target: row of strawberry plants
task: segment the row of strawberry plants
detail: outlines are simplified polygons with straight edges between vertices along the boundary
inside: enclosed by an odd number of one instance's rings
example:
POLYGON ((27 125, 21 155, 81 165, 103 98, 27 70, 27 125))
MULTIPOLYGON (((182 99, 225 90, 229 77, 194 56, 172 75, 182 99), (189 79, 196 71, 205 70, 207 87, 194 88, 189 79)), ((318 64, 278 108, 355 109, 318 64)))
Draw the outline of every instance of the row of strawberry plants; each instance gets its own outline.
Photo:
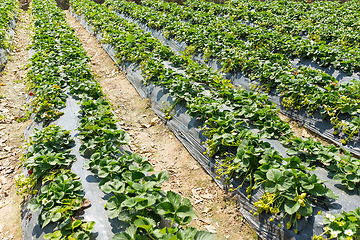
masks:
MULTIPOLYGON (((64 14, 56 5, 55 1, 49 0, 44 2, 33 1, 32 10, 35 16, 33 24, 34 28, 33 49, 38 51, 31 60, 40 66, 31 66, 28 77, 31 82, 30 87, 35 86, 30 94, 33 98, 29 106, 35 106, 46 101, 37 97, 42 93, 38 90, 42 84, 46 84, 58 90, 64 89, 64 94, 70 93, 80 101, 81 109, 81 117, 78 136, 84 143, 79 150, 81 154, 91 154, 90 160, 86 163, 86 168, 95 171, 102 180, 99 186, 104 192, 113 194, 105 206, 109 210, 109 218, 118 218, 130 225, 125 232, 115 234, 114 239, 168 239, 172 238, 185 239, 213 239, 213 234, 187 227, 182 228, 188 224, 195 215, 189 199, 181 199, 180 195, 170 191, 165 193, 160 189, 161 184, 169 178, 169 172, 162 172, 157 174, 147 175, 153 169, 149 162, 139 156, 121 152, 118 146, 127 144, 130 139, 128 134, 116 126, 117 119, 112 111, 110 102, 104 96, 89 67, 89 60, 73 30, 69 27, 65 20, 64 14), (171 226, 163 229, 159 224, 161 217, 171 220, 171 226), (77 65, 75 71, 70 71, 69 67, 77 65), (36 58, 43 53, 45 58, 36 58), (45 26, 55 26, 51 30, 45 26)), ((42 204, 45 206, 41 215, 50 219, 44 224, 40 221, 43 226, 50 221, 58 219, 63 211, 70 217, 69 209, 62 209, 47 202, 57 201, 57 192, 60 188, 67 197, 67 191, 72 196, 82 190, 76 179, 72 176, 64 177, 54 177, 53 182, 42 188, 40 196, 30 202, 30 208, 35 211, 39 209, 42 204), (46 199, 51 196, 55 192, 55 200, 46 199)), ((45 236, 53 239, 63 239, 69 219, 59 225, 60 230, 45 236)), ((77 206, 80 195, 76 195, 76 200, 60 201, 64 204, 77 206)), ((75 159, 59 155, 59 158, 69 165, 75 159)), ((52 103, 51 106, 60 110, 64 105, 64 101, 52 103)), ((42 166, 47 166, 46 158, 37 159, 42 166)), ((57 134, 55 138, 66 141, 66 135, 57 134)), ((70 226, 83 229, 84 225, 78 226, 79 219, 70 226)), ((59 148, 57 143, 49 142, 50 146, 59 148)), ((32 174, 37 174, 36 168, 31 168, 32 174)), ((31 148, 36 154, 42 150, 31 148)), ((39 111, 32 111, 37 115, 43 114, 39 111)), ((25 162, 24 166, 32 167, 34 166, 25 162)), ((77 239, 82 239, 78 236, 71 235, 77 239)), ((92 224, 85 227, 92 228, 92 224)), ((42 141, 47 143, 46 138, 42 141)), ((60 192, 60 197, 64 197, 60 192)))
POLYGON ((259 81, 262 84, 257 86, 262 90, 270 91, 270 87, 276 87, 282 96, 282 105, 287 108, 299 109, 302 107, 306 109, 310 116, 317 110, 321 110, 323 117, 329 119, 336 130, 334 134, 341 136, 344 145, 355 136, 359 134, 360 120, 358 116, 360 110, 359 105, 360 99, 358 94, 359 82, 355 81, 348 83, 338 84, 336 79, 318 70, 314 70, 307 67, 301 67, 297 69, 293 69, 286 56, 278 53, 272 53, 264 48, 256 47, 252 44, 248 44, 240 40, 236 40, 231 34, 221 31, 221 27, 192 25, 191 23, 182 21, 176 16, 162 15, 158 12, 131 2, 127 2, 122 0, 116 1, 107 1, 108 6, 113 9, 129 15, 134 19, 138 19, 153 28, 162 27, 162 31, 165 37, 172 38, 177 40, 186 42, 189 46, 187 50, 191 53, 199 51, 204 53, 206 59, 211 57, 219 59, 225 72, 234 69, 239 69, 248 74, 250 79, 259 81), (346 114, 347 119, 343 120, 339 120, 339 114, 346 114))
MULTIPOLYGON (((323 185, 323 181, 315 175, 310 175, 307 171, 312 170, 306 162, 302 163, 301 159, 296 156, 284 159, 277 151, 273 150, 269 144, 262 141, 262 135, 253 133, 242 124, 240 111, 219 111, 223 106, 229 103, 229 99, 220 99, 224 96, 238 100, 239 106, 259 97, 261 95, 242 92, 242 90, 232 88, 228 85, 224 85, 225 91, 221 92, 211 89, 216 95, 203 95, 203 86, 196 84, 198 79, 180 74, 164 67, 162 63, 165 59, 192 67, 183 69, 192 76, 191 71, 198 67, 197 74, 210 70, 187 59, 176 56, 133 24, 126 21, 104 7, 89 1, 71 1, 72 9, 90 24, 94 31, 102 34, 105 42, 114 45, 119 61, 130 61, 140 63, 145 79, 168 89, 176 98, 175 102, 185 100, 189 108, 193 102, 192 115, 202 115, 208 122, 206 132, 214 143, 215 150, 213 154, 220 151, 224 153, 230 146, 239 147, 236 156, 229 155, 227 160, 232 159, 226 164, 221 165, 220 173, 224 172, 229 169, 226 174, 236 177, 243 177, 251 183, 247 191, 250 199, 252 191, 267 182, 264 186, 266 192, 263 198, 257 204, 258 212, 266 211, 277 216, 280 212, 300 217, 312 215, 312 207, 309 199, 320 198, 325 195, 336 198, 332 192, 323 185), (199 106, 209 107, 203 115, 199 106), (204 101, 198 105, 197 101, 204 101)), ((320 152, 327 160, 332 161, 332 157, 326 156, 327 151, 320 152)), ((308 162, 312 159, 304 152, 303 156, 308 162)), ((287 226, 291 226, 296 221, 296 217, 287 226)), ((266 96, 262 100, 258 99, 261 103, 266 102, 266 96)), ((202 81, 206 81, 202 74, 202 81)), ((234 106, 231 110, 236 110, 234 106)), ((331 149, 332 154, 335 149, 331 149)), ((94 161, 98 161, 94 156, 94 161)))
POLYGON ((153 167, 145 158, 120 149, 120 145, 126 145, 130 139, 129 135, 122 130, 118 129, 117 119, 112 110, 111 104, 104 96, 100 86, 92 76, 72 83, 72 87, 70 93, 80 99, 81 109, 81 117, 79 129, 79 138, 83 143, 78 151, 89 158, 85 163, 84 168, 95 172, 101 180, 98 187, 104 192, 112 195, 104 206, 108 211, 110 219, 116 218, 130 225, 124 232, 114 234, 113 239, 156 239, 160 240, 171 239, 179 239, 210 240, 214 238, 214 234, 203 231, 199 231, 194 228, 187 226, 195 215, 190 200, 186 198, 182 199, 180 195, 171 191, 165 192, 161 190, 161 184, 169 179, 169 173, 165 171, 158 173, 148 174, 154 171, 153 167), (161 222, 162 217, 170 222, 170 226, 164 227, 161 222))
MULTIPOLYGON (((63 115, 62 109, 65 107, 68 96, 68 92, 72 83, 78 79, 90 77, 91 73, 89 69, 85 68, 88 58, 80 43, 73 33, 75 31, 65 22, 64 13, 55 8, 55 12, 46 6, 39 6, 39 4, 33 8, 33 14, 37 16, 33 18, 32 25, 32 36, 31 43, 32 51, 36 53, 32 57, 32 62, 37 64, 30 64, 27 76, 29 80, 28 84, 29 94, 31 100, 28 104, 29 108, 27 116, 34 114, 34 121, 43 121, 43 127, 63 115), (48 25, 53 27, 44 27, 48 25)), ((54 4, 47 3, 56 6, 54 4)))
POLYGON ((89 239, 95 223, 94 221, 86 222, 76 217, 76 211, 88 207, 89 203, 84 197, 84 190, 78 176, 69 170, 72 164, 77 159, 69 153, 74 144, 74 140, 70 136, 70 132, 63 130, 60 126, 51 125, 41 130, 35 129, 33 134, 27 144, 26 152, 23 156, 23 166, 27 169, 27 173, 23 173, 16 178, 17 193, 21 195, 30 194, 37 195, 38 191, 36 187, 39 180, 43 186, 38 196, 32 198, 26 207, 34 213, 41 210, 38 220, 40 228, 45 228, 49 223, 57 223, 58 230, 52 233, 48 233, 44 235, 44 239, 89 239))
MULTIPOLYGON (((84 190, 78 176, 70 171, 71 166, 76 160, 75 156, 70 153, 74 145, 74 140, 70 135, 70 131, 65 131, 60 126, 51 125, 41 130, 35 129, 27 144, 26 152, 23 156, 23 166, 27 169, 27 173, 21 175, 16 179, 17 193, 21 195, 30 194, 36 195, 29 202, 27 206, 33 213, 41 210, 38 220, 41 229, 52 223, 57 224, 57 231, 45 234, 44 239, 89 239, 95 223, 94 221, 88 222, 78 219, 76 211, 89 206, 89 201, 84 198, 84 190), (42 186, 39 195, 37 185, 40 182, 42 186)), ((29 91, 30 100, 28 104, 28 112, 33 114, 34 121, 42 121, 44 126, 61 116, 60 109, 64 107, 67 98, 66 89, 69 79, 61 72, 82 59, 86 59, 86 55, 82 54, 74 38, 69 38, 73 31, 63 23, 64 13, 58 9, 55 2, 33 1, 31 6, 32 20, 32 49, 35 53, 31 58, 28 66, 27 81, 27 87, 29 91), (74 54, 71 58, 68 53, 74 54), (65 37, 61 38, 62 33, 65 37)), ((76 74, 75 68, 72 74, 76 74)))
MULTIPOLYGON (((121 130, 117 130, 116 119, 111 110, 111 104, 104 98, 93 98, 94 91, 81 99, 81 112, 82 118, 79 129, 81 131, 80 136, 83 142, 80 150, 82 154, 90 155, 90 159, 85 163, 84 168, 96 172, 101 180, 99 187, 103 192, 112 194, 104 207, 108 210, 108 214, 110 219, 116 218, 130 225, 124 232, 114 234, 113 240, 122 239, 156 239, 160 240, 171 239, 179 239, 210 240, 214 238, 213 234, 203 231, 198 231, 194 228, 187 226, 195 215, 190 200, 186 198, 182 199, 180 195, 171 191, 165 192, 161 190, 161 184, 169 179, 169 173, 165 171, 159 173, 147 174, 154 171, 153 166, 144 158, 138 155, 127 152, 122 152, 119 148, 120 145, 127 144, 129 138, 128 134, 121 130), (166 227, 161 225, 161 215, 170 222, 170 226, 166 227)), ((84 94, 83 91, 79 94, 84 94)))
POLYGON ((313 41, 323 43, 329 43, 346 47, 353 46, 359 47, 359 32, 360 27, 358 23, 360 16, 358 9, 359 5, 359 1, 349 1, 343 4, 336 1, 332 2, 317 2, 310 4, 297 1, 278 1, 266 2, 234 0, 230 1, 225 4, 216 4, 203 1, 192 0, 186 2, 185 5, 195 10, 205 11, 214 14, 228 17, 248 23, 252 23, 265 28, 273 29, 285 34, 289 34, 293 36, 304 36, 313 41))
MULTIPOLYGON (((201 8, 195 11, 190 7, 179 5, 175 3, 168 3, 164 1, 155 1, 147 0, 142 2, 143 5, 162 11, 166 12, 166 17, 175 16, 194 24, 207 26, 210 25, 217 29, 232 35, 233 38, 241 40, 244 39, 253 43, 254 46, 265 48, 270 51, 284 54, 289 57, 297 57, 301 58, 306 57, 318 62, 322 66, 333 66, 334 68, 341 69, 350 74, 355 70, 360 70, 359 60, 360 56, 360 49, 347 46, 338 45, 334 43, 318 42, 300 37, 282 33, 274 29, 270 31, 267 28, 258 26, 250 26, 239 21, 235 21, 231 18, 225 18, 219 17, 211 13, 205 11, 201 11, 201 8)), ((151 24, 156 25, 159 21, 153 20, 151 24)), ((158 28, 163 28, 165 24, 159 24, 158 28)), ((158 20, 163 15, 157 15, 158 20)))
POLYGON ((9 36, 8 31, 9 30, 11 21, 15 20, 19 7, 19 2, 15 0, 5 0, 0 3, 0 48, 3 49, 8 49, 12 46, 10 40, 11 36, 9 36))

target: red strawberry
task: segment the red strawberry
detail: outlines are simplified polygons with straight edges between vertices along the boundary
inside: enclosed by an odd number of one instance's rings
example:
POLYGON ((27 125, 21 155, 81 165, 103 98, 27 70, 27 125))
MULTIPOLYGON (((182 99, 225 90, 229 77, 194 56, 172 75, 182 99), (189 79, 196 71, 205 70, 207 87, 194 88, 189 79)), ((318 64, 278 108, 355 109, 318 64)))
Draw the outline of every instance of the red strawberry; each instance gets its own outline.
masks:
POLYGON ((257 49, 257 46, 254 48, 257 49))
POLYGON ((30 93, 27 95, 32 96, 35 94, 33 92, 28 92, 30 93))
POLYGON ((28 170, 28 174, 30 175, 34 172, 32 170, 28 170))

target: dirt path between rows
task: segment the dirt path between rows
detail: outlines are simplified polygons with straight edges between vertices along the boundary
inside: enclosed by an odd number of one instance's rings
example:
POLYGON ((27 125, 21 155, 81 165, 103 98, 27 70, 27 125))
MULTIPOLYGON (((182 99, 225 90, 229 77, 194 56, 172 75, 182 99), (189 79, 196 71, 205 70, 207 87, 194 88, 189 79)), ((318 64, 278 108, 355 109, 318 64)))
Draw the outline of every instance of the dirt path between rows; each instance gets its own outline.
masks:
POLYGON ((22 153, 21 147, 24 142, 23 134, 25 127, 29 125, 29 122, 18 122, 17 120, 25 115, 24 104, 25 106, 25 85, 24 81, 25 75, 25 66, 28 60, 28 52, 26 49, 29 42, 29 30, 30 22, 29 15, 25 12, 21 11, 18 18, 15 36, 13 40, 14 49, 10 53, 10 59, 6 65, 4 70, 0 75, 0 240, 17 239, 22 239, 21 229, 20 210, 22 198, 16 195, 16 188, 14 184, 15 175, 20 171, 20 163, 19 158, 22 153))
POLYGON ((97 41, 95 37, 90 35, 67 11, 67 19, 71 27, 75 28, 75 32, 82 42, 83 46, 91 60, 91 66, 94 73, 98 75, 98 79, 106 95, 111 102, 122 126, 131 135, 132 139, 130 146, 132 151, 138 153, 144 157, 148 157, 157 172, 165 170, 170 171, 170 178, 168 182, 164 184, 164 190, 171 190, 180 194, 184 197, 188 197, 192 202, 197 216, 191 225, 199 229, 211 231, 217 233, 215 239, 232 239, 236 240, 245 239, 257 239, 257 235, 239 214, 237 200, 218 187, 212 179, 201 167, 180 142, 164 125, 151 109, 151 105, 149 99, 142 99, 130 83, 126 78, 125 74, 121 72, 97 41))

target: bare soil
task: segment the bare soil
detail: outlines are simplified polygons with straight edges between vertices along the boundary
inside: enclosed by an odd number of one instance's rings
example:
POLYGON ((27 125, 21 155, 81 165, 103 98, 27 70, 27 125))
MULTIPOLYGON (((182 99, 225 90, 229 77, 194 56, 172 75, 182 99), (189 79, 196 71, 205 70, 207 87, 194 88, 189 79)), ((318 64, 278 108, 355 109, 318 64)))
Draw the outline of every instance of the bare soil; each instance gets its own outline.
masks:
POLYGON ((196 226, 198 229, 212 231, 217 233, 215 239, 257 239, 257 236, 253 229, 248 225, 238 211, 238 205, 235 199, 218 187, 212 179, 201 167, 198 163, 188 152, 178 139, 166 127, 155 114, 151 109, 151 105, 148 99, 142 99, 138 94, 134 88, 126 78, 125 74, 121 72, 97 41, 95 37, 91 36, 67 11, 67 19, 71 27, 75 28, 75 32, 82 42, 83 46, 91 60, 91 66, 94 73, 98 76, 98 80, 102 87, 104 92, 113 105, 114 110, 123 128, 131 135, 132 139, 130 146, 133 152, 138 153, 144 157, 148 157, 157 172, 165 170, 170 171, 170 179, 164 186, 164 190, 171 190, 180 194, 184 197, 188 197, 192 202, 197 216, 191 226, 196 226))
POLYGON ((14 184, 15 175, 20 171, 20 163, 19 158, 22 153, 21 147, 24 141, 23 134, 25 128, 30 122, 18 122, 17 120, 25 115, 24 105, 25 103, 25 85, 23 81, 25 74, 24 66, 27 62, 28 58, 28 52, 26 48, 28 45, 30 20, 29 15, 25 12, 21 11, 18 17, 16 32, 13 42, 14 49, 10 53, 10 59, 4 70, 0 75, 0 240, 11 239, 22 239, 20 213, 22 198, 16 195, 16 188, 14 184))
POLYGON ((298 123, 297 121, 293 120, 286 116, 281 113, 279 113, 279 115, 280 119, 286 122, 290 125, 291 130, 297 135, 295 136, 306 138, 311 138, 322 143, 323 145, 328 146, 332 144, 334 144, 329 140, 310 130, 305 128, 298 123))

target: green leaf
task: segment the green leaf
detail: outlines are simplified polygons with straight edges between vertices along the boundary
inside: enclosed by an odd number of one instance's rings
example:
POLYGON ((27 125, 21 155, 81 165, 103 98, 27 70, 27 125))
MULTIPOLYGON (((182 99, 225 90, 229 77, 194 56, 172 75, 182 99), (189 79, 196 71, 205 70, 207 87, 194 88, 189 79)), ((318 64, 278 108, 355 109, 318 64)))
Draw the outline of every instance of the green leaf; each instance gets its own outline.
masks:
POLYGON ((266 174, 267 178, 271 181, 276 182, 280 181, 279 180, 282 176, 282 172, 280 170, 276 169, 270 169, 266 174))
POLYGON ((297 202, 290 200, 286 200, 284 206, 285 211, 289 214, 291 215, 295 213, 299 210, 300 206, 300 205, 299 201, 295 201, 297 202))
POLYGON ((41 207, 42 206, 41 203, 39 203, 37 198, 34 198, 30 200, 28 205, 27 208, 31 210, 33 212, 34 212, 38 211, 41 207))
POLYGON ((290 148, 290 149, 287 150, 287 153, 289 156, 298 154, 300 152, 295 149, 290 148))
POLYGON ((167 181, 168 181, 168 180, 170 176, 168 171, 163 171, 161 172, 157 174, 156 173, 156 178, 157 182, 159 185, 167 181))
POLYGON ((62 228, 63 228, 72 221, 71 217, 69 217, 63 221, 59 226, 60 231, 62 228))
POLYGON ((125 189, 125 183, 117 179, 113 179, 113 180, 108 182, 101 186, 100 187, 101 190, 106 193, 123 193, 125 189))
MULTIPOLYGON (((139 216, 137 216, 138 219, 136 220, 142 220, 137 222, 141 224, 142 223, 146 225, 150 224, 151 226, 156 227, 156 225, 157 225, 155 220, 151 218, 147 217, 139 216)), ((138 227, 140 227, 137 224, 136 225, 134 221, 134 225, 138 227)))
POLYGON ((172 204, 169 202, 164 202, 162 203, 161 203, 157 205, 155 210, 157 214, 164 215, 169 212, 174 213, 175 211, 172 204))
POLYGON ((276 192, 277 188, 277 184, 271 181, 267 181, 264 186, 264 188, 265 192, 272 193, 276 192))
POLYGON ((151 231, 153 228, 153 226, 147 221, 143 219, 137 219, 134 221, 134 225, 138 227, 139 228, 145 229, 148 232, 153 232, 151 231))
POLYGON ((113 236, 112 240, 132 240, 135 238, 130 237, 130 235, 125 232, 120 232, 122 233, 117 233, 113 236))
POLYGON ((180 240, 184 240, 193 239, 195 236, 197 232, 197 229, 195 228, 188 227, 185 229, 180 229, 177 234, 178 239, 180 240))
POLYGON ((137 200, 134 198, 130 198, 121 203, 121 206, 124 207, 132 208, 137 204, 137 200))
POLYGON ((285 191, 292 187, 294 183, 291 178, 289 178, 283 177, 285 178, 281 180, 277 185, 277 187, 279 191, 285 191))
POLYGON ((194 240, 213 240, 215 236, 215 234, 209 232, 203 231, 198 231, 195 236, 194 240))
POLYGON ((44 235, 44 239, 59 240, 62 238, 62 234, 60 230, 57 231, 53 232, 55 233, 48 233, 44 235))
POLYGON ((184 218, 189 216, 191 217, 195 217, 196 215, 192 208, 193 207, 185 206, 180 206, 176 213, 180 218, 184 218))
POLYGON ((51 219, 52 222, 58 222, 56 221, 60 220, 61 216, 61 213, 59 212, 54 213, 56 214, 52 214, 51 219))
POLYGON ((330 189, 329 188, 326 194, 327 197, 337 200, 339 197, 338 195, 334 194, 334 192, 330 189))
POLYGON ((181 202, 181 195, 175 193, 171 191, 168 191, 167 193, 167 197, 170 202, 173 206, 176 211, 180 206, 181 202))
POLYGON ((71 225, 72 229, 74 229, 80 226, 82 223, 80 220, 77 220, 73 221, 71 225))
POLYGON ((131 238, 135 238, 136 233, 137 231, 137 227, 133 224, 131 224, 125 231, 131 238))
POLYGON ((309 191, 311 195, 312 194, 314 196, 325 196, 323 195, 327 194, 328 191, 327 190, 324 186, 320 184, 316 184, 314 188, 315 189, 312 189, 309 191))
POLYGON ((299 207, 301 208, 297 211, 303 216, 311 216, 311 215, 313 211, 313 209, 308 200, 305 199, 304 202, 305 200, 305 207, 299 207))
POLYGON ((341 182, 345 177, 345 175, 341 173, 339 173, 333 176, 333 181, 337 182, 341 182))

